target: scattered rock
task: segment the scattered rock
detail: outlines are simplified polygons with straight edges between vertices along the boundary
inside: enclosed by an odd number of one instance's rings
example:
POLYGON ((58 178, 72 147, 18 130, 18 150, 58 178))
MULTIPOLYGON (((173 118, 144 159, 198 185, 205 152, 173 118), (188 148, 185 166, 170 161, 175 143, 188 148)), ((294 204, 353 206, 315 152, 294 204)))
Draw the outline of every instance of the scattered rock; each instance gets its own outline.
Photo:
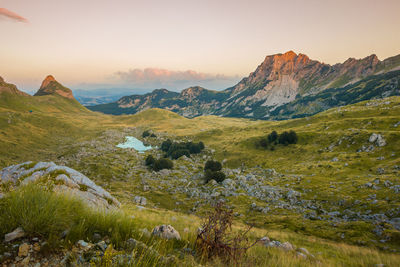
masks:
POLYGON ((377 134, 373 133, 369 138, 369 142, 372 143, 373 143, 377 140, 378 136, 377 134))
POLYGON ((134 199, 135 203, 140 205, 145 206, 147 203, 147 199, 144 197, 139 196, 135 196, 134 199))
POLYGON ((297 252, 296 255, 300 258, 307 259, 307 255, 304 254, 300 252, 297 252))
POLYGON ((28 256, 22 260, 21 263, 22 266, 28 266, 29 265, 30 257, 28 256))
POLYGON ((18 252, 18 256, 21 257, 27 257, 29 253, 30 247, 30 245, 26 243, 23 243, 23 244, 19 246, 18 252))
POLYGON ((83 240, 79 240, 77 243, 80 247, 85 248, 89 246, 89 244, 83 240))
POLYGON ((179 232, 174 229, 171 225, 160 225, 162 226, 157 226, 153 229, 152 234, 153 235, 161 237, 167 239, 176 239, 180 240, 181 238, 179 232))
POLYGON ((105 241, 100 241, 102 242, 98 242, 96 245, 96 247, 97 247, 103 251, 104 252, 107 248, 108 247, 105 241))
POLYGON ((294 248, 292 244, 288 242, 284 242, 284 243, 280 245, 280 248, 284 249, 285 251, 289 251, 294 250, 294 248))
POLYGON ((33 245, 33 249, 35 252, 39 252, 41 249, 41 247, 39 243, 34 243, 33 245))
POLYGON ((302 253, 306 255, 310 255, 309 251, 305 248, 298 248, 297 250, 302 253))
POLYGON ((25 236, 26 235, 24 231, 21 227, 16 228, 13 232, 12 232, 5 235, 5 242, 10 242, 14 240, 25 236))
POLYGON ((386 142, 382 135, 374 133, 369 137, 369 142, 371 143, 375 143, 380 147, 385 146, 386 144, 386 142))

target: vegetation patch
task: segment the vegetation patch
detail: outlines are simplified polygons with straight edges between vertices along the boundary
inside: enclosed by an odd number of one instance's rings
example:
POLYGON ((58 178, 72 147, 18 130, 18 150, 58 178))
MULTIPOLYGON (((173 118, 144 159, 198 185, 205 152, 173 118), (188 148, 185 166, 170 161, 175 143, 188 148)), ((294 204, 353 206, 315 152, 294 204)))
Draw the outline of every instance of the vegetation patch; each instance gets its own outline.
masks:
POLYGON ((225 174, 221 171, 222 167, 222 165, 220 162, 211 160, 208 160, 205 165, 204 170, 204 179, 207 184, 210 180, 215 180, 216 182, 221 183, 226 178, 225 174))
POLYGON ((205 147, 203 142, 194 143, 192 142, 173 142, 169 139, 168 139, 161 144, 161 150, 165 152, 166 153, 166 157, 170 157, 172 159, 177 159, 183 156, 191 157, 189 156, 192 154, 199 154, 205 147))
POLYGON ((273 131, 265 137, 260 138, 256 143, 256 147, 268 148, 269 146, 270 150, 275 150, 275 145, 279 144, 287 146, 287 145, 292 144, 296 144, 298 141, 298 137, 296 132, 292 130, 289 131, 285 131, 280 134, 279 134, 275 131, 273 131))
POLYGON ((173 167, 173 163, 170 159, 166 158, 155 159, 152 155, 150 155, 146 157, 145 162, 146 166, 147 166, 151 169, 157 172, 163 169, 172 169, 173 167))

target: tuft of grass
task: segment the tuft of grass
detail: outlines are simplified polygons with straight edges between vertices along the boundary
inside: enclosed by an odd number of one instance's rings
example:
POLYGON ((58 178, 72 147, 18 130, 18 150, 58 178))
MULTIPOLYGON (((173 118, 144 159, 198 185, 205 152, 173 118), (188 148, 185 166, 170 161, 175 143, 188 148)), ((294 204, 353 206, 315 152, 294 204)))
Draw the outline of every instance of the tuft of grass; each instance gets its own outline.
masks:
POLYGON ((0 200, 0 234, 3 235, 14 230, 16 227, 22 227, 28 236, 35 237, 39 236, 50 240, 59 240, 61 235, 64 231, 69 231, 65 241, 73 243, 80 239, 90 240, 94 233, 99 233, 103 236, 109 236, 112 242, 117 245, 121 245, 124 241, 133 236, 140 236, 135 231, 134 221, 122 212, 114 211, 107 212, 94 210, 89 208, 81 201, 64 194, 59 194, 47 191, 43 188, 34 184, 29 184, 9 193, 6 197, 0 200))

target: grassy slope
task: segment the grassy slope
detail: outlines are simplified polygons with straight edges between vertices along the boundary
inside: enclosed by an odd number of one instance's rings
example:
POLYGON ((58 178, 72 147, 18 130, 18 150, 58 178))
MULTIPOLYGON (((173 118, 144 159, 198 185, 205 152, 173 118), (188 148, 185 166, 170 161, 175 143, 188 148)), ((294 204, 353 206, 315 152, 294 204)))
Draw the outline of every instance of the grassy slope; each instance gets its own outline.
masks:
MULTIPOLYGON (((165 132, 178 138, 187 136, 201 140, 214 149, 219 160, 226 159, 229 166, 236 167, 243 163, 249 166, 259 165, 267 168, 275 168, 278 172, 288 174, 278 184, 283 185, 289 181, 291 172, 306 177, 296 186, 300 188, 313 190, 305 197, 332 200, 354 198, 364 200, 367 195, 374 193, 372 189, 360 189, 356 186, 372 181, 376 176, 376 168, 383 167, 389 171, 383 177, 394 182, 398 181, 398 174, 391 169, 393 165, 400 165, 399 158, 400 133, 392 126, 400 120, 400 97, 393 97, 380 102, 377 106, 366 106, 365 103, 329 110, 313 117, 279 122, 254 121, 243 119, 231 119, 212 116, 200 117, 190 120, 164 110, 148 110, 132 116, 108 116, 88 111, 76 102, 55 96, 29 97, 19 97, 2 94, 0 98, 0 167, 28 160, 55 160, 65 153, 64 149, 79 141, 90 140, 98 136, 106 129, 133 126, 152 129, 159 132, 165 132), (282 131, 294 128, 300 137, 299 144, 286 147, 279 147, 274 151, 256 149, 254 143, 257 138, 273 130, 282 131), (384 135, 389 145, 369 154, 355 152, 363 144, 367 144, 367 139, 373 131, 384 135), (331 151, 325 149, 330 145, 339 141, 342 136, 350 136, 352 141, 344 141, 331 151), (340 162, 330 162, 333 157, 338 157, 340 162), (385 160, 375 161, 379 156, 384 156, 385 160), (337 188, 329 188, 332 183, 337 188), (344 162, 349 164, 346 168, 344 162)), ((269 235, 278 239, 285 238, 299 246, 305 246, 312 251, 323 251, 319 259, 328 265, 355 264, 354 258, 364 257, 365 264, 385 262, 389 265, 399 259, 385 253, 323 240, 312 237, 318 231, 325 231, 325 225, 306 225, 299 219, 288 214, 284 216, 270 216, 254 215, 256 219, 264 223, 267 229, 272 229, 269 235), (292 231, 297 231, 303 227, 299 234, 292 231)), ((185 225, 191 224, 192 229, 200 222, 196 216, 187 217, 179 213, 160 210, 137 211, 127 200, 122 198, 125 211, 136 216, 150 227, 156 223, 166 223, 169 219, 182 232, 185 225), (173 217, 178 218, 176 223, 173 217)), ((121 181, 107 187, 112 193, 123 196, 121 189, 129 186, 121 181)), ((273 250, 267 253, 279 265, 285 257, 279 250, 273 250)), ((288 259, 293 264, 314 264, 301 262, 294 256, 288 259)), ((336 232, 331 230, 321 236, 336 240, 331 235, 336 232)), ((386 209, 389 203, 379 203, 375 209, 386 209)), ((380 194, 389 194, 390 199, 397 197, 386 190, 380 194)), ((256 229, 256 234, 266 234, 265 230, 256 229)), ((158 198, 162 200, 165 196, 161 194, 158 198)), ((260 253, 257 248, 252 253, 260 253)), ((92 173, 91 178, 98 174, 92 173)))

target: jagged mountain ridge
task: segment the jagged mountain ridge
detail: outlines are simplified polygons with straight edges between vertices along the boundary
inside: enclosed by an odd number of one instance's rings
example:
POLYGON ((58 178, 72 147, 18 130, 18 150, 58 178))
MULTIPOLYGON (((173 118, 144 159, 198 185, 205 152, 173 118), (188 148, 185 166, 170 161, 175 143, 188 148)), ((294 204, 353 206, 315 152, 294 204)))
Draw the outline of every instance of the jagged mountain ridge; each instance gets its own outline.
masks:
MULTIPOLYGON (((198 86, 185 89, 180 94, 163 89, 158 89, 148 94, 127 96, 122 98, 116 102, 88 107, 92 110, 112 114, 133 114, 142 110, 155 107, 170 110, 187 117, 192 117, 210 114, 233 117, 243 117, 264 119, 269 118, 281 119, 279 115, 273 114, 276 109, 301 98, 318 94, 328 89, 345 87, 358 82, 372 75, 378 75, 400 69, 400 55, 380 61, 375 54, 361 59, 350 58, 342 63, 331 65, 312 60, 308 56, 290 51, 285 53, 268 56, 249 76, 244 78, 236 85, 221 91, 212 91, 198 86)), ((392 90, 389 95, 399 94, 397 90, 392 90)), ((373 93, 370 97, 384 97, 373 93)))

